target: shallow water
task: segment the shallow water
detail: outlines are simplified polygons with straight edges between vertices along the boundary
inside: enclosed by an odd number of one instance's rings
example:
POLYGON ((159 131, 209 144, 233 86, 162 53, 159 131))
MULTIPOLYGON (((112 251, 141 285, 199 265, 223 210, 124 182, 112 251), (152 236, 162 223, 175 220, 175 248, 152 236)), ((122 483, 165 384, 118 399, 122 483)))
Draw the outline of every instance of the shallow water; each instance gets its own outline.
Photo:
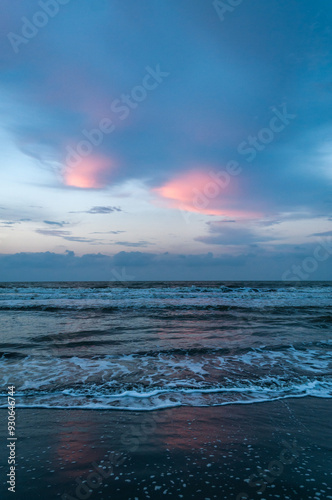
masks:
MULTIPOLYGON (((18 407, 48 407, 65 408, 145 410, 178 406, 209 406, 267 401, 292 397, 314 396, 329 399, 332 393, 330 356, 332 321, 331 298, 332 282, 289 284, 276 282, 232 283, 94 283, 83 283, 13 283, 0 285, 0 319, 2 327, 0 347, 0 377, 3 390, 11 383, 16 386, 16 403, 18 407)), ((6 392, 1 392, 0 407, 7 405, 6 392)))

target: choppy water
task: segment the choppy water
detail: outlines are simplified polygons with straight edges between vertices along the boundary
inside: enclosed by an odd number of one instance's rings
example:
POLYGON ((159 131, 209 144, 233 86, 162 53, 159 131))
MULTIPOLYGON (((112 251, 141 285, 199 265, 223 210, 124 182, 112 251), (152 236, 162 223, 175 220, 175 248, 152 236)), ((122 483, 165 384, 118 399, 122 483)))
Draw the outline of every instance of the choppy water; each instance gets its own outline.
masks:
POLYGON ((144 410, 184 405, 201 406, 259 402, 284 398, 311 396, 330 399, 332 392, 331 375, 332 283, 303 283, 294 285, 282 283, 164 283, 90 283, 24 283, 0 284, 0 318, 1 324, 0 353, 1 407, 6 406, 6 388, 9 383, 16 385, 16 402, 19 407, 37 407, 144 410))

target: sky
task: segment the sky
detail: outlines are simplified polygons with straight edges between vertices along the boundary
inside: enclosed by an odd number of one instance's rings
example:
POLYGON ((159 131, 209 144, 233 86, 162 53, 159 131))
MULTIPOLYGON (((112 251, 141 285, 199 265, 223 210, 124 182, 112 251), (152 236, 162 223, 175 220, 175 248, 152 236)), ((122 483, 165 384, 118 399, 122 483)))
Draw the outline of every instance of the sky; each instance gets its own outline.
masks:
POLYGON ((2 0, 0 22, 0 140, 1 162, 0 204, 0 281, 95 280, 276 280, 299 281, 332 279, 332 3, 327 0, 125 0, 2 0))

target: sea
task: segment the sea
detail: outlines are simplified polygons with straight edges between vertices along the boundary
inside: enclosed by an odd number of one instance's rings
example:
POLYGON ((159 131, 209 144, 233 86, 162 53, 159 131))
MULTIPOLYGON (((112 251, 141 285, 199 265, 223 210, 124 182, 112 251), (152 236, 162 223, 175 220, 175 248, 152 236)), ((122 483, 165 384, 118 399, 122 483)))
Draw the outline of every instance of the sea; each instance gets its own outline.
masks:
POLYGON ((251 404, 290 398, 332 398, 331 362, 332 302, 332 282, 51 282, 19 283, 0 283, 0 372, 1 388, 0 407, 7 407, 7 386, 14 386, 17 408, 61 408, 136 412, 184 406, 191 407, 205 407, 235 404, 251 404))

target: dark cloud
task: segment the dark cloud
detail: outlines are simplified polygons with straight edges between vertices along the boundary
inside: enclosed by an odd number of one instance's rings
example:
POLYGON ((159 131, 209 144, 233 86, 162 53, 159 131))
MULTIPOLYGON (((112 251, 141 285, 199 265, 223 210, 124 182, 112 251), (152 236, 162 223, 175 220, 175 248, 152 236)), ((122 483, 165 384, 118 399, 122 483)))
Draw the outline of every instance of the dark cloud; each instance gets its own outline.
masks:
POLYGON ((113 235, 124 233, 127 231, 123 231, 119 230, 117 231, 108 231, 94 232, 89 234, 115 234, 113 235))
POLYGON ((41 234, 47 236, 51 236, 64 237, 72 234, 71 233, 70 231, 54 230, 38 229, 37 228, 36 233, 41 234))
POLYGON ((132 242, 123 241, 119 241, 114 244, 129 247, 146 247, 152 245, 154 245, 154 243, 151 243, 146 241, 132 242))
POLYGON ((20 224, 20 221, 1 221, 1 222, 3 225, 3 227, 8 227, 12 226, 16 224, 20 224))
POLYGON ((0 222, 1 226, 0 227, 13 227, 18 224, 20 224, 23 222, 29 222, 32 220, 29 218, 19 218, 21 219, 11 220, 1 220, 0 218, 0 222))
POLYGON ((72 213, 78 213, 97 214, 107 214, 115 212, 120 212, 123 210, 122 209, 118 207, 108 206, 96 206, 86 211, 81 211, 69 212, 72 213))
POLYGON ((85 213, 94 214, 106 214, 116 212, 120 212, 122 211, 121 208, 117 207, 103 206, 95 206, 97 207, 93 207, 88 211, 85 213))
MULTIPOLYGON (((211 253, 196 255, 185 255, 165 253, 161 254, 155 254, 139 252, 121 252, 111 257, 100 253, 77 256, 72 251, 68 251, 64 254, 58 254, 50 252, 32 253, 21 253, 10 255, 0 255, 1 281, 62 281, 75 280, 126 281, 128 276, 132 280, 218 280, 222 281, 233 280, 282 280, 285 272, 292 270, 292 266, 301 266, 307 257, 313 257, 317 245, 302 246, 297 249, 293 247, 284 248, 284 252, 278 251, 264 251, 260 249, 240 254, 236 256, 227 254, 215 255, 211 253)), ((307 276, 311 280, 332 280, 332 267, 330 261, 332 257, 332 246, 330 242, 330 258, 323 262, 319 262, 316 271, 307 276)))
POLYGON ((57 226, 62 227, 67 224, 69 224, 63 221, 61 222, 54 221, 50 221, 44 220, 43 222, 48 225, 53 225, 57 226))

